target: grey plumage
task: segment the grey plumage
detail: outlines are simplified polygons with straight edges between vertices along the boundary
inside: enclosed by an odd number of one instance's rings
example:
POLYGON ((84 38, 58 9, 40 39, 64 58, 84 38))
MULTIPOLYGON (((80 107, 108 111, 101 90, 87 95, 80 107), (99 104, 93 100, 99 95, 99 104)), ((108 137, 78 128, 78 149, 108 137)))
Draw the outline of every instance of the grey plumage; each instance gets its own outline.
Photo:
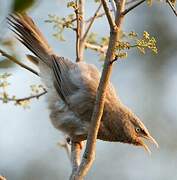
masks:
MULTIPOLYGON (((91 117, 95 101, 96 93, 100 78, 100 74, 95 66, 82 62, 74 63, 62 57, 55 55, 41 33, 30 18, 25 14, 15 14, 17 15, 12 15, 8 18, 8 22, 22 43, 35 54, 34 61, 38 66, 40 71, 40 76, 48 91, 47 96, 48 105, 50 110, 50 117, 54 126, 66 134, 74 141, 80 141, 86 139, 87 134, 90 124, 91 117)), ((146 138, 149 137, 155 141, 150 135, 147 129, 135 114, 122 104, 115 91, 113 86, 110 82, 107 88, 104 110, 98 135, 99 139, 107 141, 116 141, 130 143, 147 147, 140 138, 142 137, 146 138), (137 126, 140 130, 140 132, 136 131, 137 126)), ((33 59, 33 56, 28 57, 33 59)))

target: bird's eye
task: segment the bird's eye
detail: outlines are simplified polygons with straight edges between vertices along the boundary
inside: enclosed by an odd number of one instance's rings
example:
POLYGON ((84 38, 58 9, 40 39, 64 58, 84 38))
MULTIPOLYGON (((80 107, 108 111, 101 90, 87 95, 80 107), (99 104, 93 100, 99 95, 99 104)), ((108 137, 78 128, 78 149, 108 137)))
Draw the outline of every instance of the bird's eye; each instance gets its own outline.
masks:
POLYGON ((136 127, 135 130, 138 134, 141 130, 139 127, 136 127))

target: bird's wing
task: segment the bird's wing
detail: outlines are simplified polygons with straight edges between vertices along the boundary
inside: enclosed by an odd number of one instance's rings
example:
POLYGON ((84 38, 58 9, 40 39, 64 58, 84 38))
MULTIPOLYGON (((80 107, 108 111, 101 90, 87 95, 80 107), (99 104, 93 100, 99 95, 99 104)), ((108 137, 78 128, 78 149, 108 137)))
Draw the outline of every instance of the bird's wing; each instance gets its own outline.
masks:
POLYGON ((74 94, 79 88, 79 87, 74 84, 71 80, 69 74, 72 68, 75 68, 75 64, 68 60, 62 57, 52 56, 52 67, 54 74, 54 85, 59 95, 66 104, 68 104, 68 98, 74 94))
MULTIPOLYGON (((93 110, 96 94, 100 78, 100 75, 97 69, 94 65, 92 65, 85 63, 73 63, 70 61, 61 57, 59 57, 53 56, 53 66, 52 66, 54 74, 54 84, 57 91, 59 95, 75 114, 83 121, 90 121, 93 110)), ((105 107, 108 107, 106 106, 113 103, 109 103, 113 101, 115 102, 118 100, 114 89, 110 82, 107 88, 106 97, 105 107)))
MULTIPOLYGON (((9 26, 10 24, 10 29, 17 35, 17 39, 21 42, 32 52, 41 60, 45 63, 49 65, 51 64, 50 60, 50 55, 54 53, 53 52, 51 48, 38 28, 33 21, 27 14, 23 13, 24 14, 20 14, 16 13, 18 14, 12 14, 8 17, 7 18, 9 26)), ((37 57, 36 60, 38 60, 37 57)))
MULTIPOLYGON (((96 94, 98 87, 100 79, 100 74, 98 70, 94 65, 81 62, 82 63, 77 63, 77 68, 71 71, 70 76, 72 82, 80 88, 71 96, 70 97, 70 109, 78 115, 82 121, 90 121, 91 119, 92 114, 96 97, 96 94), (72 77, 71 75, 72 72, 72 77)), ((110 111, 106 109, 112 109, 111 105, 114 106, 119 100, 117 96, 114 88, 112 84, 109 82, 106 92, 105 103, 105 112, 110 111)))
POLYGON ((90 121, 94 105, 95 97, 100 77, 100 75, 96 67, 93 65, 81 62, 82 63, 73 63, 70 61, 61 57, 51 56, 53 57, 52 64, 52 68, 54 76, 54 86, 57 90, 58 94, 62 99, 69 107, 72 112, 77 115, 82 122, 86 122, 90 121))

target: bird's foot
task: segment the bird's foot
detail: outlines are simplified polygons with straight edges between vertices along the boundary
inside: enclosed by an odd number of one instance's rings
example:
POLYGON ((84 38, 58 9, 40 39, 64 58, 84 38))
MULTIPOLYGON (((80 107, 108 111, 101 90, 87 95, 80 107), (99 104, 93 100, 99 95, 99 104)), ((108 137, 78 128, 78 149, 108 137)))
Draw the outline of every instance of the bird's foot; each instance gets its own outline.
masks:
POLYGON ((81 150, 82 150, 84 145, 83 141, 79 141, 81 142, 77 142, 75 143, 79 144, 81 150))
POLYGON ((66 137, 66 141, 69 145, 73 145, 71 144, 74 143, 78 144, 81 150, 82 150, 84 144, 83 141, 75 141, 69 137, 66 137))

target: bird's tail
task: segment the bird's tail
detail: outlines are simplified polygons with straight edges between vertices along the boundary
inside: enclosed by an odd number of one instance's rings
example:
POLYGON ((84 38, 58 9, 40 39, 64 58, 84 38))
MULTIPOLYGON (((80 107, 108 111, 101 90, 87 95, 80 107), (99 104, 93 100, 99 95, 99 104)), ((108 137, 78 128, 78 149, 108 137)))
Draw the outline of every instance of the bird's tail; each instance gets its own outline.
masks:
POLYGON ((17 35, 18 40, 22 42, 28 49, 36 55, 36 60, 38 59, 50 66, 51 64, 50 60, 51 58, 51 54, 53 54, 52 50, 48 44, 44 37, 31 18, 28 15, 24 14, 12 14, 14 15, 10 15, 7 19, 12 31, 17 35))

